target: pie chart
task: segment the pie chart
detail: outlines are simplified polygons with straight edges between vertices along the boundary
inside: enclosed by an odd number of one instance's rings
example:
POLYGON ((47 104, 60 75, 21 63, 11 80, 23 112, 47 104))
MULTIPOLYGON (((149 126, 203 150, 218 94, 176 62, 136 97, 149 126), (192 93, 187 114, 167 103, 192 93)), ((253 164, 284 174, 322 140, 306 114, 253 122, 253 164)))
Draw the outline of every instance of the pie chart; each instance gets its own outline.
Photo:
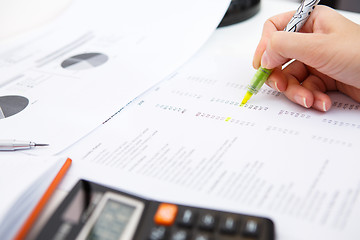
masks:
POLYGON ((22 96, 12 95, 8 95, 10 96, 0 96, 0 119, 3 119, 14 115, 20 112, 25 109, 28 105, 29 104, 29 100, 26 98, 22 96))
POLYGON ((103 64, 108 60, 108 56, 104 54, 100 53, 85 53, 77 55, 76 55, 69 58, 65 60, 61 63, 62 68, 72 70, 81 70, 90 69, 96 67, 97 67, 103 64))

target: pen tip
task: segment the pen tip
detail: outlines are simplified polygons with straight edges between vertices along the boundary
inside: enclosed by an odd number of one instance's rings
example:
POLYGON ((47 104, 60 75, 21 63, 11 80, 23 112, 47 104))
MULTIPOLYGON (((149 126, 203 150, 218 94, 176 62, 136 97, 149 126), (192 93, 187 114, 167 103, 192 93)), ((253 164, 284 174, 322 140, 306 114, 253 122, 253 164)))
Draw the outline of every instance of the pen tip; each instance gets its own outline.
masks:
POLYGON ((247 92, 242 101, 240 105, 241 107, 244 106, 251 97, 253 94, 251 92, 247 92))
POLYGON ((49 146, 49 144, 37 144, 36 142, 35 146, 49 146))

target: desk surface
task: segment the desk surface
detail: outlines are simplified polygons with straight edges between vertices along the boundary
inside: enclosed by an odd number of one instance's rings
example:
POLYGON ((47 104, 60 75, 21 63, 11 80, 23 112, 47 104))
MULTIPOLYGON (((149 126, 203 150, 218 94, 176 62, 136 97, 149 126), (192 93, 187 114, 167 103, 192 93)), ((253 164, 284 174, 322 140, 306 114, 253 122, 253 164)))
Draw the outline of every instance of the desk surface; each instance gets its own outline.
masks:
MULTIPOLYGON (((261 10, 257 15, 250 19, 241 23, 219 29, 213 34, 203 48, 208 52, 212 52, 216 56, 223 56, 243 54, 247 54, 252 55, 260 36, 263 22, 269 17, 284 11, 292 10, 297 7, 296 3, 292 2, 268 0, 263 0, 261 10)), ((35 239, 38 232, 51 214, 65 196, 67 192, 59 189, 52 198, 32 230, 27 239, 35 239)), ((346 13, 344 12, 345 15, 356 22, 360 22, 360 14, 346 13)))
POLYGON ((0 1, 0 41, 5 40, 23 32, 30 31, 35 27, 42 25, 44 23, 53 19, 57 16, 70 4, 71 0, 45 1, 47 0, 33 0, 29 1, 25 0, 14 0, 10 1, 0 1))

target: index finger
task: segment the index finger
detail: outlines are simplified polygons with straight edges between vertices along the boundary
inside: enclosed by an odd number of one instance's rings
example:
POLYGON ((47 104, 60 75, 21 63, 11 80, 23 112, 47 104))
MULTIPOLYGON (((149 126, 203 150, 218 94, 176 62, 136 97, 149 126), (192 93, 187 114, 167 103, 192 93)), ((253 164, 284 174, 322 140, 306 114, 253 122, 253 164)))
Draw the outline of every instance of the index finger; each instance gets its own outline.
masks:
POLYGON ((284 30, 284 29, 292 17, 294 15, 295 11, 292 11, 284 13, 272 17, 270 18, 264 23, 262 35, 258 45, 255 51, 254 57, 253 60, 253 66, 256 70, 260 67, 261 63, 261 58, 266 48, 268 41, 269 40, 272 33, 276 31, 280 31, 284 30))

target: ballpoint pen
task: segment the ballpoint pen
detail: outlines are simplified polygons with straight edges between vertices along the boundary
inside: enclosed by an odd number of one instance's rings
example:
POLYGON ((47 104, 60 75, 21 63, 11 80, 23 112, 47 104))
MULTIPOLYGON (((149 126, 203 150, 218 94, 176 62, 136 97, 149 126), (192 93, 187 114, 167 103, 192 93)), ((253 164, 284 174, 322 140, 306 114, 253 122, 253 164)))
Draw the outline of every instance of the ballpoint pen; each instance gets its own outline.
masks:
MULTIPOLYGON (((307 20, 317 4, 321 1, 319 0, 302 0, 301 4, 283 31, 292 32, 296 32, 300 30, 307 20)), ((241 107, 242 106, 247 103, 250 98, 257 93, 273 71, 272 69, 267 69, 260 66, 251 81, 247 88, 247 91, 241 103, 241 107)))
POLYGON ((23 150, 30 149, 34 148, 38 146, 47 146, 50 144, 39 144, 29 141, 10 140, 0 140, 0 151, 8 151, 23 150))

